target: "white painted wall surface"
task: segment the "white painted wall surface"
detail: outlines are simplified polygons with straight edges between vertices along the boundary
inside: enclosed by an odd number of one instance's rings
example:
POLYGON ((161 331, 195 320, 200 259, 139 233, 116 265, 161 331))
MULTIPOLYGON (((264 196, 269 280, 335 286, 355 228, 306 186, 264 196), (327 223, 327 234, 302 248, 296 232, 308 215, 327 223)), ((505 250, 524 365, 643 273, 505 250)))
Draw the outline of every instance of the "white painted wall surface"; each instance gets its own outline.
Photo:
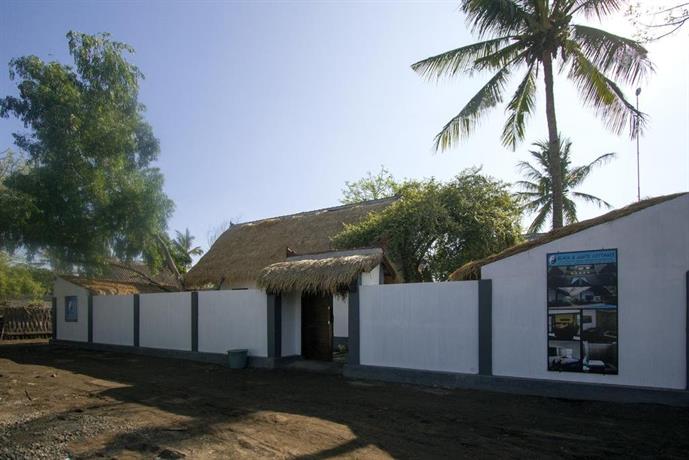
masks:
POLYGON ((301 292, 291 292, 282 294, 282 342, 281 346, 282 356, 297 356, 301 354, 301 292))
POLYGON ((686 347, 685 343, 686 311, 685 274, 689 267, 689 196, 685 195, 608 223, 597 226, 483 267, 482 279, 493 279, 493 372, 497 375, 545 379, 681 389, 686 385, 686 347), (619 349, 619 375, 612 375, 554 372, 547 370, 546 253, 614 248, 618 249, 618 276, 619 298, 618 315, 619 349))
POLYGON ((166 293, 144 294, 140 295, 140 347, 146 347, 179 350, 191 350, 191 295, 188 291, 179 293, 166 293))
POLYGON ((343 296, 337 295, 333 295, 333 331, 334 329, 333 335, 336 337, 348 337, 348 318, 349 314, 348 293, 343 296))
POLYGON ((58 277, 55 281, 53 294, 57 300, 57 340, 64 340, 88 342, 88 291, 84 288, 78 286, 58 277), (78 322, 65 322, 65 296, 71 296, 73 295, 77 296, 78 314, 78 322))
POLYGON ((231 349, 247 349, 250 356, 267 357, 267 297, 264 291, 251 289, 249 290, 231 290, 205 291, 199 292, 198 343, 200 352, 225 353, 231 349))
POLYGON ((467 373, 478 373, 478 282, 448 282, 444 283, 423 283, 362 286, 360 290, 360 364, 426 370, 467 373))
POLYGON ((379 265, 370 271, 362 273, 361 276, 361 285, 377 285, 381 284, 380 281, 380 274, 381 266, 379 265))
POLYGON ((134 346, 133 334, 133 322, 134 312, 132 295, 122 296, 93 296, 93 343, 134 346))

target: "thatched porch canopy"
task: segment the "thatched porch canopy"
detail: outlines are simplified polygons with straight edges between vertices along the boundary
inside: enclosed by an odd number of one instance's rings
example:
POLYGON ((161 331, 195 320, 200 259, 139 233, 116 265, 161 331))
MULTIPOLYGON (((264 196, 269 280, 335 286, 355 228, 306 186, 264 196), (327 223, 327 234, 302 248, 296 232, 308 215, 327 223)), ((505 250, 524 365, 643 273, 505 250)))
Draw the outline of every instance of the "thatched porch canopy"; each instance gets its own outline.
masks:
POLYGON ((450 274, 449 279, 456 281, 481 279, 481 267, 497 261, 529 250, 533 248, 579 232, 595 226, 607 223, 669 200, 685 195, 687 193, 679 193, 651 198, 637 202, 623 208, 617 209, 597 217, 572 224, 553 230, 539 237, 508 248, 497 254, 482 259, 469 262, 450 274))
POLYGON ((333 294, 345 291, 350 284, 356 281, 361 273, 369 272, 382 263, 384 270, 391 272, 392 268, 380 248, 371 249, 344 251, 289 257, 286 261, 273 264, 263 269, 259 274, 257 282, 260 287, 274 293, 297 291, 316 294, 333 294))
POLYGON ((187 287, 201 287, 209 284, 238 283, 256 280, 261 270, 272 264, 286 261, 289 254, 310 254, 335 250, 330 240, 343 229, 345 225, 357 223, 373 212, 381 211, 396 200, 391 198, 340 206, 234 225, 222 234, 210 249, 186 275, 185 280, 187 287))

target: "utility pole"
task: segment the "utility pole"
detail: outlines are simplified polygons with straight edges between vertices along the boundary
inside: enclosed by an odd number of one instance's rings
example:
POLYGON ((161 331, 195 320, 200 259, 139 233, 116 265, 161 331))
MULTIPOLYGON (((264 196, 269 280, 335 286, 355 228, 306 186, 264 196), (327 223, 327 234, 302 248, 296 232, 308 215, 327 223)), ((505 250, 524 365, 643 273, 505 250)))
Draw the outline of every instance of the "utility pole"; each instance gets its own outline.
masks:
POLYGON ((637 201, 641 201, 640 186, 640 141, 639 136, 640 130, 639 115, 640 117, 639 106, 639 96, 641 92, 641 88, 640 87, 636 89, 636 114, 635 131, 637 155, 637 201))

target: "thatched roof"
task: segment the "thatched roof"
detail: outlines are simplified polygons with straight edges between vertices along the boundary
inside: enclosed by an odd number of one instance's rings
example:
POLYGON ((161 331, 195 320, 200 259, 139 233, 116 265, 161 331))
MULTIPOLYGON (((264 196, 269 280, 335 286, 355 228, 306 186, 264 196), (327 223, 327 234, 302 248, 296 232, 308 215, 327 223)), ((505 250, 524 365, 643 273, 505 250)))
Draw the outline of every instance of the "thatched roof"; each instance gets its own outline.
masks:
POLYGON ((342 230, 345 224, 358 223, 372 212, 381 211, 396 199, 390 198, 347 205, 233 225, 218 238, 211 248, 185 276, 185 284, 189 287, 201 287, 208 284, 215 284, 252 281, 257 279, 260 271, 269 265, 287 260, 288 254, 309 254, 330 251, 334 249, 330 240, 342 230))
POLYGON ((147 293, 179 291, 174 275, 169 269, 163 269, 154 274, 145 264, 140 263, 112 261, 106 266, 101 275, 97 277, 89 276, 77 276, 65 274, 58 274, 59 277, 84 288, 94 295, 126 295, 140 293, 147 293))
POLYGON ((333 294, 344 291, 362 273, 370 271, 378 265, 384 263, 383 251, 379 248, 345 251, 336 251, 318 254, 290 257, 285 261, 273 264, 263 269, 259 274, 257 281, 258 286, 274 293, 294 291, 317 294, 333 294))
POLYGON ((481 278, 481 267, 505 258, 524 252, 533 248, 596 226, 607 223, 669 200, 688 194, 688 192, 680 193, 656 197, 637 202, 623 208, 617 209, 597 217, 572 224, 549 232, 538 238, 526 241, 522 243, 509 248, 497 254, 465 264, 450 275, 448 279, 457 281, 462 280, 475 280, 481 278))
POLYGON ((156 283, 160 285, 173 288, 177 286, 176 276, 166 267, 154 272, 144 263, 112 261, 108 263, 106 269, 98 279, 105 280, 109 280, 118 282, 152 284, 156 283))
POLYGON ((64 275, 59 275, 59 277, 71 283, 84 288, 92 295, 127 295, 143 293, 149 293, 166 292, 167 290, 148 283, 126 282, 121 282, 109 280, 97 279, 78 276, 64 275))

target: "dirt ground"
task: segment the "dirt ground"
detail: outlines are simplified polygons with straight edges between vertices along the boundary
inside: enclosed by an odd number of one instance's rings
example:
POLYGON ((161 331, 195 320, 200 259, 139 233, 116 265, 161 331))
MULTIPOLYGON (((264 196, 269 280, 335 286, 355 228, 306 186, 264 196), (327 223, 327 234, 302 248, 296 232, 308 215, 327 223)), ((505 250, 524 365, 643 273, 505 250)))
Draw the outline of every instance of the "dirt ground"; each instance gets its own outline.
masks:
POLYGON ((21 344, 0 344, 0 458, 322 458, 341 457, 364 458, 504 458, 645 457, 686 458, 689 452, 689 410, 655 405, 631 405, 573 401, 510 395, 487 392, 443 389, 347 380, 339 376, 277 370, 230 370, 214 365, 120 354, 52 348, 45 343, 21 344))

